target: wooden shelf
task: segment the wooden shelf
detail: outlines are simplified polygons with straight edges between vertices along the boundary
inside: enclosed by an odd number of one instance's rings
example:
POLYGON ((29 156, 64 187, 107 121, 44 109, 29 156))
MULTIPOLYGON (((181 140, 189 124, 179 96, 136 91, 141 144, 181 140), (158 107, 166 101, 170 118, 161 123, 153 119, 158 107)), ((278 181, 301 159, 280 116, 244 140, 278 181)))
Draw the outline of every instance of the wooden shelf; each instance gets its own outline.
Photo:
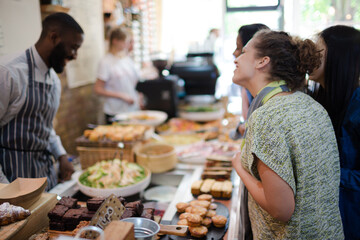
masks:
POLYGON ((67 13, 70 9, 62 6, 61 5, 57 5, 48 4, 44 5, 41 5, 41 12, 47 14, 49 14, 59 12, 63 12, 67 13))

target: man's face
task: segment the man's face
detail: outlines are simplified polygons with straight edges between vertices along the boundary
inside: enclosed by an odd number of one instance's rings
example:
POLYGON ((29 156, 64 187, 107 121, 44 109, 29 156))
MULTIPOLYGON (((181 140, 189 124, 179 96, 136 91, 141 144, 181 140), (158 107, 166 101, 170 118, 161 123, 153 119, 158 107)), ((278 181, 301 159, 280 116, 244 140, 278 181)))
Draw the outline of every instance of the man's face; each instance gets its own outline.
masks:
POLYGON ((80 47, 83 41, 83 34, 77 33, 64 33, 64 35, 61 39, 61 40, 53 49, 50 54, 49 58, 49 62, 50 66, 48 67, 52 67, 55 71, 55 72, 59 73, 63 72, 65 66, 67 62, 71 60, 76 59, 77 55, 77 51, 80 47))

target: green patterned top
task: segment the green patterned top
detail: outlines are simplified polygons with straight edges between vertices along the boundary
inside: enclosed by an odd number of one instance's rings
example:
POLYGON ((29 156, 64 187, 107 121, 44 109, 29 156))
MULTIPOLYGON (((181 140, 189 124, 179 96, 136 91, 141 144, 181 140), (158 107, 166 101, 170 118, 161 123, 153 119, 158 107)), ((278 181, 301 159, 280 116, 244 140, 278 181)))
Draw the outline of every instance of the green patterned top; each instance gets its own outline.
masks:
POLYGON ((253 112, 248 121, 248 129, 241 159, 243 166, 255 177, 260 180, 254 161, 253 153, 265 164, 280 176, 293 189, 295 196, 295 210, 290 220, 286 223, 278 221, 272 217, 256 203, 250 193, 248 201, 250 218, 255 239, 344 239, 338 203, 339 199, 340 165, 337 144, 331 121, 323 107, 306 94, 298 92, 289 95, 273 97, 265 104, 253 112))

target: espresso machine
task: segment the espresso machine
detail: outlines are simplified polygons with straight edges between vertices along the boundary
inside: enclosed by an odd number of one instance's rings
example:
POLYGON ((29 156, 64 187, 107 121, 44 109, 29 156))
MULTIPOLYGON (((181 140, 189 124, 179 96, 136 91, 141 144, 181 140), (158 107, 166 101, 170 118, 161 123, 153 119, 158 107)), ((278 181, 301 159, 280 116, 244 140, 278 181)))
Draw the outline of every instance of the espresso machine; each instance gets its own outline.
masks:
POLYGON ((182 80, 178 76, 174 75, 164 75, 163 72, 166 69, 168 61, 163 59, 152 59, 153 64, 157 69, 159 73, 159 78, 152 80, 148 80, 137 82, 136 90, 144 94, 145 101, 145 108, 149 110, 157 110, 162 111, 167 113, 169 118, 176 117, 177 115, 177 108, 179 99, 185 94, 183 93, 182 80))

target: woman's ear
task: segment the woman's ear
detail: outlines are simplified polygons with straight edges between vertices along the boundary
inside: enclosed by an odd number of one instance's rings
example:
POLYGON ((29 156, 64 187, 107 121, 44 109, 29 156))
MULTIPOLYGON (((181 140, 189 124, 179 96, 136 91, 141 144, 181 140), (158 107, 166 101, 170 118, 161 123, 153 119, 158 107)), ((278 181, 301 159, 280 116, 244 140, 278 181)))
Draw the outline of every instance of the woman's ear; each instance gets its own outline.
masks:
POLYGON ((270 62, 270 57, 266 56, 261 58, 260 58, 257 63, 256 65, 256 69, 257 67, 258 69, 266 67, 270 62))

